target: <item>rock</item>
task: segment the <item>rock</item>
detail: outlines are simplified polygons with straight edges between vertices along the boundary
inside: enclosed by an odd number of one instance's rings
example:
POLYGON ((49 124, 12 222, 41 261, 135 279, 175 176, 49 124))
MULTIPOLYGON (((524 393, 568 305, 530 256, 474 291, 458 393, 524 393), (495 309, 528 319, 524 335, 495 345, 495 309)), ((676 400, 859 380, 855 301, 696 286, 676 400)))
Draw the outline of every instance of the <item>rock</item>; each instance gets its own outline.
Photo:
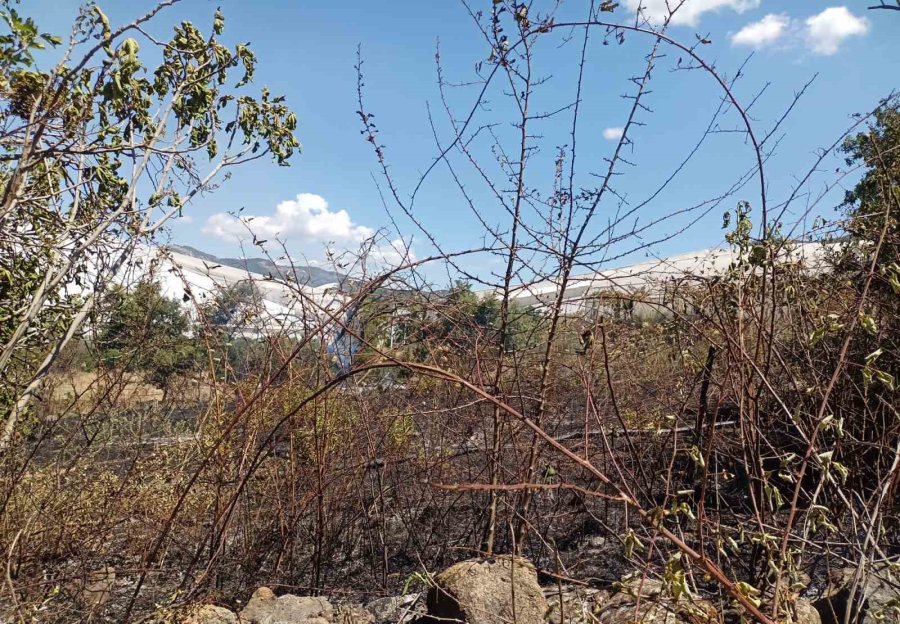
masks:
POLYGON ((273 591, 269 587, 261 586, 255 591, 250 600, 251 602, 255 600, 262 602, 273 600, 277 598, 273 591))
POLYGON ((238 624, 239 620, 236 614, 225 608, 213 605, 203 605, 193 613, 185 620, 185 624, 238 624))
POLYGON ((278 597, 268 587, 259 587, 240 614, 240 624, 330 624, 333 620, 334 612, 330 603, 322 597, 301 597, 288 594, 278 597))
POLYGON ((822 624, 820 614, 809 600, 799 598, 794 605, 793 624, 822 624))
POLYGON ((82 601, 86 606, 94 608, 104 606, 109 600, 112 592, 115 586, 116 578, 115 568, 108 566, 103 567, 88 574, 81 592, 82 601))
POLYGON ((335 624, 375 624, 375 618, 371 612, 360 606, 356 605, 344 605, 337 609, 334 620, 335 624))
POLYGON ((546 619, 551 624, 592 624, 596 619, 596 614, 600 612, 603 604, 609 599, 610 595, 608 591, 592 588, 576 588, 563 586, 561 596, 559 589, 551 587, 545 588, 544 593, 550 605, 546 619))
POLYGON ((858 614, 857 620, 850 619, 852 624, 893 624, 900 623, 900 580, 889 564, 882 564, 875 569, 865 584, 857 583, 855 590, 851 592, 856 569, 850 568, 835 571, 831 576, 831 585, 824 595, 813 603, 821 618, 821 624, 843 624, 848 610, 853 614, 858 614))
POLYGON ((638 577, 617 583, 618 592, 602 605, 596 619, 601 624, 684 624, 712 624, 719 621, 717 611, 709 601, 683 595, 676 599, 666 594, 663 584, 657 580, 638 577))
POLYGON ((596 619, 602 624, 673 624, 712 624, 718 621, 717 613, 712 604, 704 600, 698 600, 679 602, 674 602, 666 600, 648 599, 638 602, 634 600, 621 601, 613 599, 608 605, 601 610, 596 619))
POLYGON ((473 624, 508 624, 514 621, 518 624, 542 624, 548 611, 548 604, 537 582, 537 574, 533 565, 524 558, 503 556, 490 559, 473 559, 456 564, 434 577, 434 586, 428 591, 427 602, 428 616, 435 621, 457 620, 473 624))
POLYGON ((597 616, 597 621, 603 624, 632 624, 636 622, 643 624, 712 624, 718 621, 717 612, 710 602, 702 599, 681 599, 677 601, 660 597, 637 599, 626 594, 616 594, 604 605, 597 616))
POLYGON ((626 594, 635 598, 639 597, 643 599, 659 597, 663 592, 663 583, 658 580, 641 576, 636 576, 624 579, 614 584, 615 589, 622 593, 626 594))
POLYGON ((583 543, 583 548, 589 552, 593 550, 595 551, 603 549, 608 544, 608 540, 605 536, 595 535, 586 539, 583 543))
POLYGON ((396 624, 404 624, 410 622, 425 613, 418 594, 408 594, 408 595, 375 599, 365 605, 366 609, 373 614, 375 622, 379 624, 391 623, 396 624))

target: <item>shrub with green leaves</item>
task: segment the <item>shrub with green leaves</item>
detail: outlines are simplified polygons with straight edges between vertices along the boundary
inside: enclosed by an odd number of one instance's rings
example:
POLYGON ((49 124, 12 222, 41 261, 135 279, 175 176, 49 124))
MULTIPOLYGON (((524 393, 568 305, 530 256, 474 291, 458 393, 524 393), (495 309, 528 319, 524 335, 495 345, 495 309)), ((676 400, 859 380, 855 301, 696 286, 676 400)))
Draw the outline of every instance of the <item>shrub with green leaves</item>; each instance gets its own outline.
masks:
POLYGON ((103 363, 108 366, 121 366, 130 371, 142 371, 150 382, 166 390, 171 380, 177 375, 193 371, 203 360, 203 352, 200 344, 188 335, 190 327, 189 319, 176 301, 167 298, 161 293, 158 283, 148 281, 137 284, 132 290, 118 287, 111 288, 102 305, 109 317, 97 327, 95 338, 103 363))
MULTIPOLYGON (((212 192, 233 167, 265 157, 285 166, 300 145, 294 136, 297 119, 281 97, 251 87, 257 60, 248 45, 227 46, 219 41, 225 26, 224 15, 215 10, 207 31, 185 20, 177 24, 168 40, 147 35, 146 25, 171 3, 161 3, 130 24, 114 28, 98 4, 85 5, 78 15, 67 46, 59 36, 42 32, 33 18, 20 14, 13 1, 2 0, 0 8, 0 123, 5 129, 0 138, 0 382, 0 417, 4 422, 0 446, 7 445, 16 432, 16 425, 61 350, 75 337, 115 275, 128 266, 138 245, 149 245, 170 220, 179 217, 198 193, 212 192), (53 66, 43 66, 50 47, 60 50, 61 60, 53 66), (161 59, 149 65, 144 58, 161 59)), ((168 366, 178 368, 180 354, 168 366)))

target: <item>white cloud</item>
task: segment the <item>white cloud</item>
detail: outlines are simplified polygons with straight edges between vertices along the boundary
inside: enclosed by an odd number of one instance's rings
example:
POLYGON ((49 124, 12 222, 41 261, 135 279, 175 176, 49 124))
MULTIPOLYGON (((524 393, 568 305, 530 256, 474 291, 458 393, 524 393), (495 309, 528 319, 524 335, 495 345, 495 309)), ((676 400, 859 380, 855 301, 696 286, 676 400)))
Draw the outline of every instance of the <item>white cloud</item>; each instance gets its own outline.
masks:
POLYGON ((758 48, 772 44, 787 34, 790 23, 790 18, 783 14, 768 14, 758 21, 749 23, 731 36, 732 45, 748 46, 758 48))
POLYGON ((285 242, 290 252, 302 254, 302 263, 312 266, 331 267, 335 259, 346 264, 341 269, 357 274, 364 269, 371 273, 399 266, 414 261, 416 257, 410 245, 401 238, 390 240, 380 231, 354 222, 346 210, 332 211, 323 196, 310 193, 300 193, 295 199, 279 202, 272 214, 257 215, 217 213, 210 216, 201 230, 204 234, 217 237, 233 243, 250 240, 254 234, 257 239, 273 242, 277 239, 285 242), (364 259, 364 265, 359 262, 364 259))
POLYGON ((262 239, 278 238, 287 241, 297 241, 303 243, 327 243, 331 242, 342 245, 360 242, 373 236, 376 232, 371 228, 354 223, 346 210, 331 211, 326 200, 319 195, 310 193, 299 193, 294 200, 283 201, 277 205, 273 215, 242 215, 238 218, 226 213, 217 213, 208 218, 202 230, 205 234, 231 241, 236 241, 250 238, 250 232, 262 239))
POLYGON ((603 130, 603 135, 604 139, 612 141, 613 140, 618 140, 623 136, 624 130, 622 127, 608 127, 603 130))
POLYGON ((832 55, 837 53, 842 42, 848 37, 866 34, 870 25, 866 18, 854 16, 845 6, 828 8, 806 20, 806 38, 807 42, 815 53, 825 55, 832 55))
POLYGON ((416 256, 411 247, 401 237, 382 244, 377 244, 368 249, 368 253, 366 259, 368 263, 373 263, 377 266, 386 267, 397 267, 416 260, 416 256))
POLYGON ((389 239, 382 232, 376 236, 368 239, 355 248, 339 248, 329 247, 328 262, 311 261, 305 260, 307 264, 314 266, 337 266, 339 270, 348 274, 359 277, 366 275, 370 276, 389 270, 407 266, 415 262, 417 257, 411 245, 412 241, 406 241, 402 238, 389 239))
MULTIPOLYGON (((672 19, 672 25, 696 26, 702 14, 727 9, 741 13, 758 7, 761 0, 684 0, 683 4, 679 7, 672 19)), ((677 0, 627 0, 627 5, 630 9, 635 10, 642 8, 644 16, 652 22, 661 23, 669 14, 669 6, 673 7, 678 6, 677 0)))

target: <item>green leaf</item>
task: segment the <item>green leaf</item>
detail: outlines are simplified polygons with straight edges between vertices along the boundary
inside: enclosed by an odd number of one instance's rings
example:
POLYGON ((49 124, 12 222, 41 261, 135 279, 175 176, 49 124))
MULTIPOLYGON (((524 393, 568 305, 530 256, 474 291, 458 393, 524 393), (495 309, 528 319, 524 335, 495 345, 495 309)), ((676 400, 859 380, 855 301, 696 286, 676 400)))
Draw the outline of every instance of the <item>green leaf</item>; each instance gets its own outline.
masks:
POLYGON ((891 391, 893 392, 895 389, 894 376, 884 371, 879 370, 874 373, 874 377, 881 383, 891 391))
POLYGON ((821 464, 826 467, 831 464, 833 456, 834 450, 830 450, 817 454, 817 457, 821 464))
POLYGON ((137 59, 137 54, 139 50, 139 44, 134 38, 127 38, 122 43, 119 48, 125 58, 130 61, 135 62, 137 59))
POLYGON ((695 445, 693 445, 689 452, 691 459, 702 468, 706 467, 705 466, 705 461, 703 456, 699 448, 695 445))
POLYGON ((900 266, 897 262, 893 262, 882 269, 882 273, 886 276, 889 283, 894 294, 900 294, 900 266))
POLYGON ((218 7, 214 15, 213 28, 215 35, 221 35, 224 29, 224 16, 218 7))
POLYGON ((865 357, 865 363, 868 365, 873 363, 881 356, 883 352, 883 348, 880 348, 872 352, 865 357))
POLYGON ((639 552, 644 550, 644 546, 635 533, 633 529, 629 528, 624 539, 624 554, 626 558, 631 558, 635 551, 639 552))
POLYGON ((875 320, 869 315, 863 312, 860 312, 859 317, 860 324, 865 332, 873 336, 877 334, 877 326, 875 320))
POLYGON ((758 589, 747 583, 742 581, 738 581, 735 586, 739 594, 740 594, 745 598, 756 606, 758 606, 761 602, 758 596, 762 593, 758 589))
POLYGON ((814 346, 821 341, 824 336, 826 332, 825 325, 816 329, 810 336, 809 343, 810 341, 810 346, 814 346))
POLYGON ((97 4, 94 4, 90 7, 102 25, 105 32, 109 32, 110 26, 109 19, 103 12, 97 4))

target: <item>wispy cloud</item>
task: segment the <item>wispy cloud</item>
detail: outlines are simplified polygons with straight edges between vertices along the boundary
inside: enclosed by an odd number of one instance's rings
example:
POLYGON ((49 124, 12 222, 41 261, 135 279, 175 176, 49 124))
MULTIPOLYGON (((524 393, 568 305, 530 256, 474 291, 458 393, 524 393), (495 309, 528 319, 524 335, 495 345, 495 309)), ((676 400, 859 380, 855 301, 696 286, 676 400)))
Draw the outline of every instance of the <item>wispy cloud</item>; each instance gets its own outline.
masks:
POLYGON ((383 242, 379 244, 372 245, 367 254, 367 261, 381 267, 395 267, 407 264, 416 260, 416 255, 408 243, 401 238, 383 242))
POLYGON ((623 136, 624 130, 622 127, 608 127, 603 130, 602 134, 605 139, 610 141, 619 139, 623 136))

